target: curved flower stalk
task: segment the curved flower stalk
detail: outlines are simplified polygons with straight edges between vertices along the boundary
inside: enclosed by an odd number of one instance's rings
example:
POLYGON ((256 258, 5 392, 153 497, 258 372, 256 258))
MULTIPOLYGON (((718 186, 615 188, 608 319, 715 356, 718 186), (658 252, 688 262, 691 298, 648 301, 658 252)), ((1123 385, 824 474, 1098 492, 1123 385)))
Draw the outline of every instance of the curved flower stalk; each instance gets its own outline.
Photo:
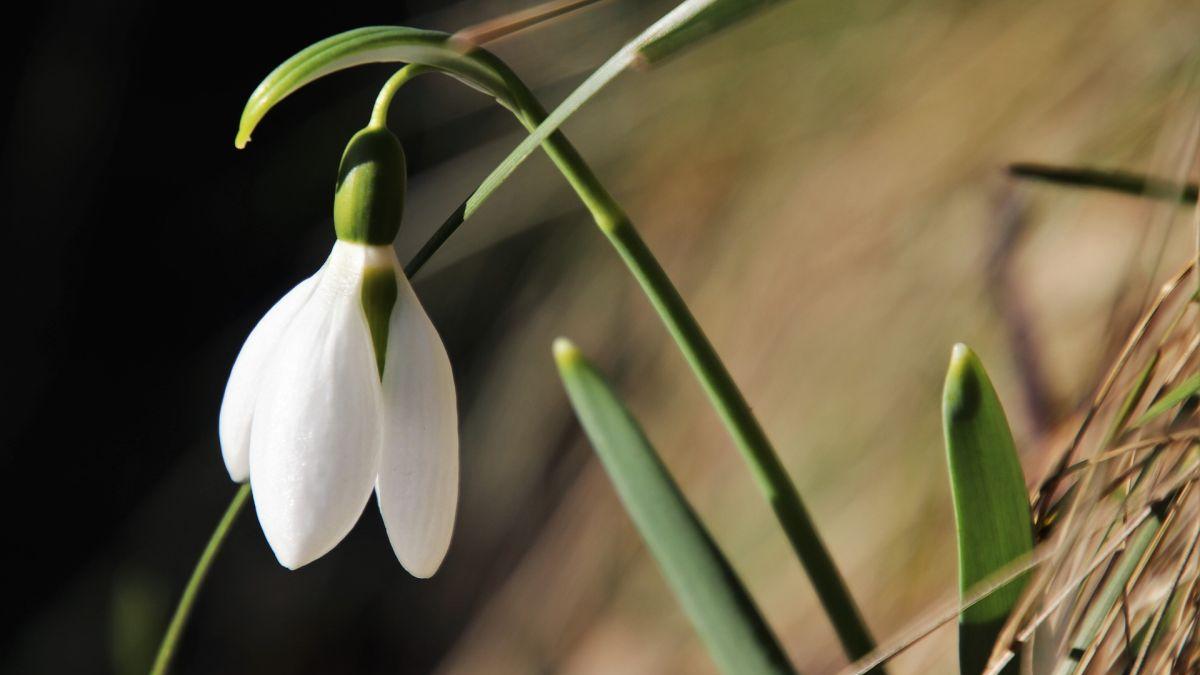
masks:
MULTIPOLYGON (((331 73, 366 63, 389 62, 409 63, 384 90, 393 91, 410 77, 428 70, 440 71, 490 95, 510 111, 531 134, 446 221, 410 263, 409 273, 421 266, 526 155, 537 142, 561 172, 644 291, 689 364, 746 461, 804 567, 847 654, 856 659, 872 651, 875 643, 832 557, 827 550, 798 491, 752 409, 667 274, 638 233, 629 218, 556 125, 615 74, 608 64, 591 77, 549 117, 532 93, 504 63, 486 50, 458 42, 450 35, 401 27, 375 26, 348 31, 317 42, 281 64, 262 81, 243 109, 235 144, 242 148, 270 109, 302 86, 331 73)), ((661 21, 687 20, 707 5, 688 0, 661 21)), ((662 21, 644 33, 648 40, 667 28, 662 21)))
POLYGON ((344 153, 335 201, 335 223, 338 239, 323 267, 280 299, 250 333, 233 367, 221 407, 220 438, 225 465, 234 481, 249 481, 263 532, 280 563, 293 570, 323 556, 347 535, 375 491, 392 546, 402 565, 414 576, 425 578, 435 573, 447 552, 457 503, 458 443, 454 382, 445 348, 406 277, 392 247, 403 208, 404 158, 398 142, 388 130, 374 125, 354 136, 344 153))

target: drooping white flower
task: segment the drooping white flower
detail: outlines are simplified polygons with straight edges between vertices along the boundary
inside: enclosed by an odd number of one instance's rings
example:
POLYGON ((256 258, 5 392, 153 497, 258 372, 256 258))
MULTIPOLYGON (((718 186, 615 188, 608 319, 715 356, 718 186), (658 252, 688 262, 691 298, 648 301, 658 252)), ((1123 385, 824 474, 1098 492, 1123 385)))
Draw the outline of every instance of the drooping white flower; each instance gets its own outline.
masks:
MULTIPOLYGON (((429 577, 437 570, 448 548, 455 516, 458 485, 458 448, 455 388, 447 354, 436 331, 410 285, 390 243, 398 224, 382 229, 362 220, 392 214, 386 209, 343 208, 338 202, 338 240, 322 269, 284 296, 250 333, 233 367, 222 403, 219 428, 223 457, 233 480, 250 482, 259 519, 269 544, 282 565, 295 570, 328 552, 350 531, 375 491, 392 547, 403 566, 416 577, 429 577)), ((364 191, 376 202, 379 178, 392 176, 358 157, 347 166, 354 140, 344 156, 339 189, 364 191), (355 180, 354 171, 368 171, 367 181, 355 180)))

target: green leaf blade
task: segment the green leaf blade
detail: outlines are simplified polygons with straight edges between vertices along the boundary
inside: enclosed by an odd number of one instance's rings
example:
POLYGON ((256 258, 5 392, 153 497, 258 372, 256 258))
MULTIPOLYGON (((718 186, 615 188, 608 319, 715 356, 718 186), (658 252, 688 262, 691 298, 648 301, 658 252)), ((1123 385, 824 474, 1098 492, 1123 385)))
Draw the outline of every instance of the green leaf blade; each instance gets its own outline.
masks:
POLYGON ((1165 394, 1149 407, 1146 412, 1134 422, 1133 427, 1136 428, 1144 426, 1184 401, 1200 392, 1200 373, 1193 375, 1165 394))
POLYGON ((762 617, 744 585, 696 515, 630 413, 602 377, 570 342, 560 338, 553 347, 560 375, 579 420, 616 489, 621 500, 684 609, 721 670, 730 675, 795 673, 771 629, 762 617))
POLYGON ((1147 520, 1141 524, 1129 539, 1123 552, 1099 591, 1088 600, 1086 612, 1076 631, 1071 647, 1055 671, 1055 675, 1070 675, 1076 672, 1082 658, 1098 635, 1105 622, 1106 617, 1119 600, 1125 595, 1130 581, 1140 564, 1143 556, 1157 535, 1163 521, 1162 510, 1155 510, 1147 520))
POLYGON ((783 0, 717 0, 686 21, 641 46, 639 50, 639 56, 646 65, 655 65, 718 32, 723 30, 763 9, 780 2, 783 0))
MULTIPOLYGON (((945 384, 943 403, 943 420, 948 462, 957 526, 960 592, 964 597, 978 584, 1018 559, 1031 553, 1033 546, 1031 513, 1023 474, 1003 408, 982 364, 970 349, 961 344, 955 346, 945 384)), ((1012 581, 963 611, 960 617, 960 667, 963 675, 973 675, 984 670, 999 632, 1020 595, 1027 578, 1023 576, 1012 581)), ((1017 658, 1010 665, 1015 668, 1017 658)))

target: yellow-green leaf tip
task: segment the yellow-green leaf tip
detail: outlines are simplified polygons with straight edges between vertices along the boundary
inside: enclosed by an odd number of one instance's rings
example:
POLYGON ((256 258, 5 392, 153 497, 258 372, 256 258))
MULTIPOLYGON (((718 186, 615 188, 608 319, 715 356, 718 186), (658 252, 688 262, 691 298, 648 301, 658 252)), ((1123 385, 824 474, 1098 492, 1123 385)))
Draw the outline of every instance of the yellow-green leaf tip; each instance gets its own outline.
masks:
POLYGON ((566 367, 579 361, 582 357, 578 348, 568 339, 564 337, 559 337, 554 340, 552 350, 556 361, 560 367, 566 367))
POLYGON ((256 126, 257 120, 250 118, 249 111, 246 110, 239 121, 238 130, 235 139, 235 148, 239 149, 244 149, 246 145, 251 139, 251 134, 256 126))
POLYGON ((980 396, 982 366, 974 352, 966 344, 956 343, 953 348, 945 382, 943 405, 944 413, 957 417, 969 417, 973 415, 978 404, 980 396))
POLYGON ((268 78, 256 88, 247 101, 243 109, 239 120, 237 133, 235 137, 235 147, 240 150, 245 148, 258 124, 272 105, 263 106, 262 102, 267 95, 268 91, 267 85, 271 78, 269 75, 268 78))
POLYGON ((966 345, 962 343, 957 343, 953 346, 951 356, 950 369, 956 371, 961 371, 975 356, 972 350, 966 345))

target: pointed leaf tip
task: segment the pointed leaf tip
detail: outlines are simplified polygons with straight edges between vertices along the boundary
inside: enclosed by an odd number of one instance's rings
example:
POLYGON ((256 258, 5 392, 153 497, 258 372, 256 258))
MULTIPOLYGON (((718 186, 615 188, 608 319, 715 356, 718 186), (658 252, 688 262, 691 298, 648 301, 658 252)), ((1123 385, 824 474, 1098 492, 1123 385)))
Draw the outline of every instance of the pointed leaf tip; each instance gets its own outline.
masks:
POLYGON ((983 382, 987 377, 981 362, 971 349, 964 344, 958 343, 953 347, 944 387, 943 402, 943 413, 947 418, 968 419, 976 414, 983 382))
POLYGON ((720 670, 731 675, 795 675, 788 658, 742 582, 687 501, 637 423, 611 387, 571 342, 561 337, 554 342, 554 354, 572 406, 629 515, 720 670))
POLYGON ((955 343, 952 348, 951 359, 951 366, 955 367, 957 364, 960 368, 968 358, 974 357, 974 353, 965 343, 955 343))
MULTIPOLYGON (((1032 551, 1032 520, 1024 477, 1011 432, 1001 404, 982 362, 967 346, 958 343, 953 349, 945 383, 943 402, 943 421, 949 473, 955 510, 958 545, 960 594, 965 597, 999 571, 1032 551)), ((1027 578, 1021 576, 962 612, 959 623, 960 672, 969 675, 984 671, 998 635, 1019 597, 1027 578)))
POLYGON ((566 367, 572 363, 578 361, 580 357, 580 353, 578 349, 568 338, 562 337, 558 337, 553 341, 552 350, 555 359, 560 367, 566 367))

